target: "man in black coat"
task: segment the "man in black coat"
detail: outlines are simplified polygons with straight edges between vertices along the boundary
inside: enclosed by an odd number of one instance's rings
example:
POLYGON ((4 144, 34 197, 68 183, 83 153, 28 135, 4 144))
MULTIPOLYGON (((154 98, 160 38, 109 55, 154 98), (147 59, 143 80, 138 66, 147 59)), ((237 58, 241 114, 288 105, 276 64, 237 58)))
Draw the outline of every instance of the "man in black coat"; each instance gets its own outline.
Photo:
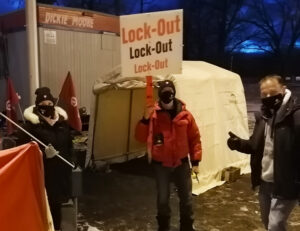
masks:
MULTIPOLYGON (((62 108, 55 106, 55 100, 52 95, 49 88, 45 87, 36 89, 36 98, 35 105, 34 105, 24 110, 24 116, 26 122, 23 128, 39 139, 49 147, 46 148, 39 146, 43 153, 45 180, 45 185, 55 230, 61 230, 61 204, 70 198, 71 184, 71 168, 64 162, 55 155, 58 153, 67 160, 71 160, 72 144, 72 140, 69 127, 66 121, 68 118, 67 114, 62 108)), ((18 131, 17 135, 18 139, 18 144, 26 143, 30 141, 30 137, 21 131, 18 131)))
POLYGON ((259 82, 262 102, 262 108, 261 112, 256 114, 256 122, 253 134, 248 141, 240 138, 231 132, 229 133, 230 137, 227 142, 230 149, 249 154, 251 154, 251 176, 253 188, 260 185, 259 198, 261 213, 261 217, 266 229, 270 231, 285 231, 288 217, 297 203, 299 197, 300 161, 300 111, 295 99, 284 85, 280 76, 274 75, 268 75, 259 82))

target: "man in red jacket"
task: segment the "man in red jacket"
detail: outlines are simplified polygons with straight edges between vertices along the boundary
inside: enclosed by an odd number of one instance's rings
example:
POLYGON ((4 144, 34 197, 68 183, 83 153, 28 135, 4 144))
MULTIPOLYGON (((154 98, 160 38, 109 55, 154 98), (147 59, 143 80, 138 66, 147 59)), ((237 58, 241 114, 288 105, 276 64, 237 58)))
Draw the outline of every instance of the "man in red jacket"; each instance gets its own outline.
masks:
POLYGON ((186 110, 185 104, 181 101, 175 98, 176 89, 172 81, 167 80, 159 82, 159 100, 155 105, 146 108, 143 119, 137 124, 136 131, 136 139, 142 142, 147 142, 149 159, 151 158, 157 185, 157 218, 159 231, 168 231, 170 228, 170 217, 171 211, 169 205, 170 187, 171 177, 173 177, 178 191, 178 195, 180 199, 180 231, 194 231, 193 224, 192 193, 192 187, 190 161, 192 165, 192 171, 198 174, 199 170, 198 165, 201 159, 202 151, 199 131, 195 121, 191 113, 186 110))

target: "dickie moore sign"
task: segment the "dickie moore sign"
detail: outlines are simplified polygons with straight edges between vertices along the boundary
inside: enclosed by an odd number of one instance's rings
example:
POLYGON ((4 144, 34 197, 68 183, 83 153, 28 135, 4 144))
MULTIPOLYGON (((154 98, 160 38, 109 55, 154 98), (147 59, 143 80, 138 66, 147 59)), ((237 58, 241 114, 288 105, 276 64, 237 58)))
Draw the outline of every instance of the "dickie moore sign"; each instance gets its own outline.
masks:
POLYGON ((120 16, 121 55, 122 75, 127 77, 172 74, 181 73, 182 59, 183 14, 183 10, 174 10, 151 13, 139 14, 124 16, 120 16))

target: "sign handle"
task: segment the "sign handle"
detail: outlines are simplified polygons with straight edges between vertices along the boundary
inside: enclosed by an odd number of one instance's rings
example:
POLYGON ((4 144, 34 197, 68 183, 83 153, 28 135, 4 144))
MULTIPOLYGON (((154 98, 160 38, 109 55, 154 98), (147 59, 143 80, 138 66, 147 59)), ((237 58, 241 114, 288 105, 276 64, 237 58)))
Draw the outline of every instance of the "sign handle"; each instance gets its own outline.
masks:
POLYGON ((149 107, 154 105, 153 90, 153 85, 152 76, 146 76, 146 106, 149 107))

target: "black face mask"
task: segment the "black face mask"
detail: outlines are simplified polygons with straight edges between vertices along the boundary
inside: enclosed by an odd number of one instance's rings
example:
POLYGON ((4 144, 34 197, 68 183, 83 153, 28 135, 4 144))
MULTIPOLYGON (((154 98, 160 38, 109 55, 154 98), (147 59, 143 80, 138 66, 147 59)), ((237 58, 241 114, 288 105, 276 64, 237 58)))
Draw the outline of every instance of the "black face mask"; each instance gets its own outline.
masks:
POLYGON ((275 111, 279 109, 283 101, 284 96, 282 94, 278 94, 270 97, 262 98, 262 102, 263 104, 266 108, 275 110, 275 111))
POLYGON ((42 105, 38 105, 38 110, 43 116, 47 117, 51 117, 52 120, 54 118, 55 110, 54 106, 42 105))
POLYGON ((170 91, 166 91, 162 93, 161 92, 160 99, 164 104, 168 104, 173 100, 175 95, 170 91))

